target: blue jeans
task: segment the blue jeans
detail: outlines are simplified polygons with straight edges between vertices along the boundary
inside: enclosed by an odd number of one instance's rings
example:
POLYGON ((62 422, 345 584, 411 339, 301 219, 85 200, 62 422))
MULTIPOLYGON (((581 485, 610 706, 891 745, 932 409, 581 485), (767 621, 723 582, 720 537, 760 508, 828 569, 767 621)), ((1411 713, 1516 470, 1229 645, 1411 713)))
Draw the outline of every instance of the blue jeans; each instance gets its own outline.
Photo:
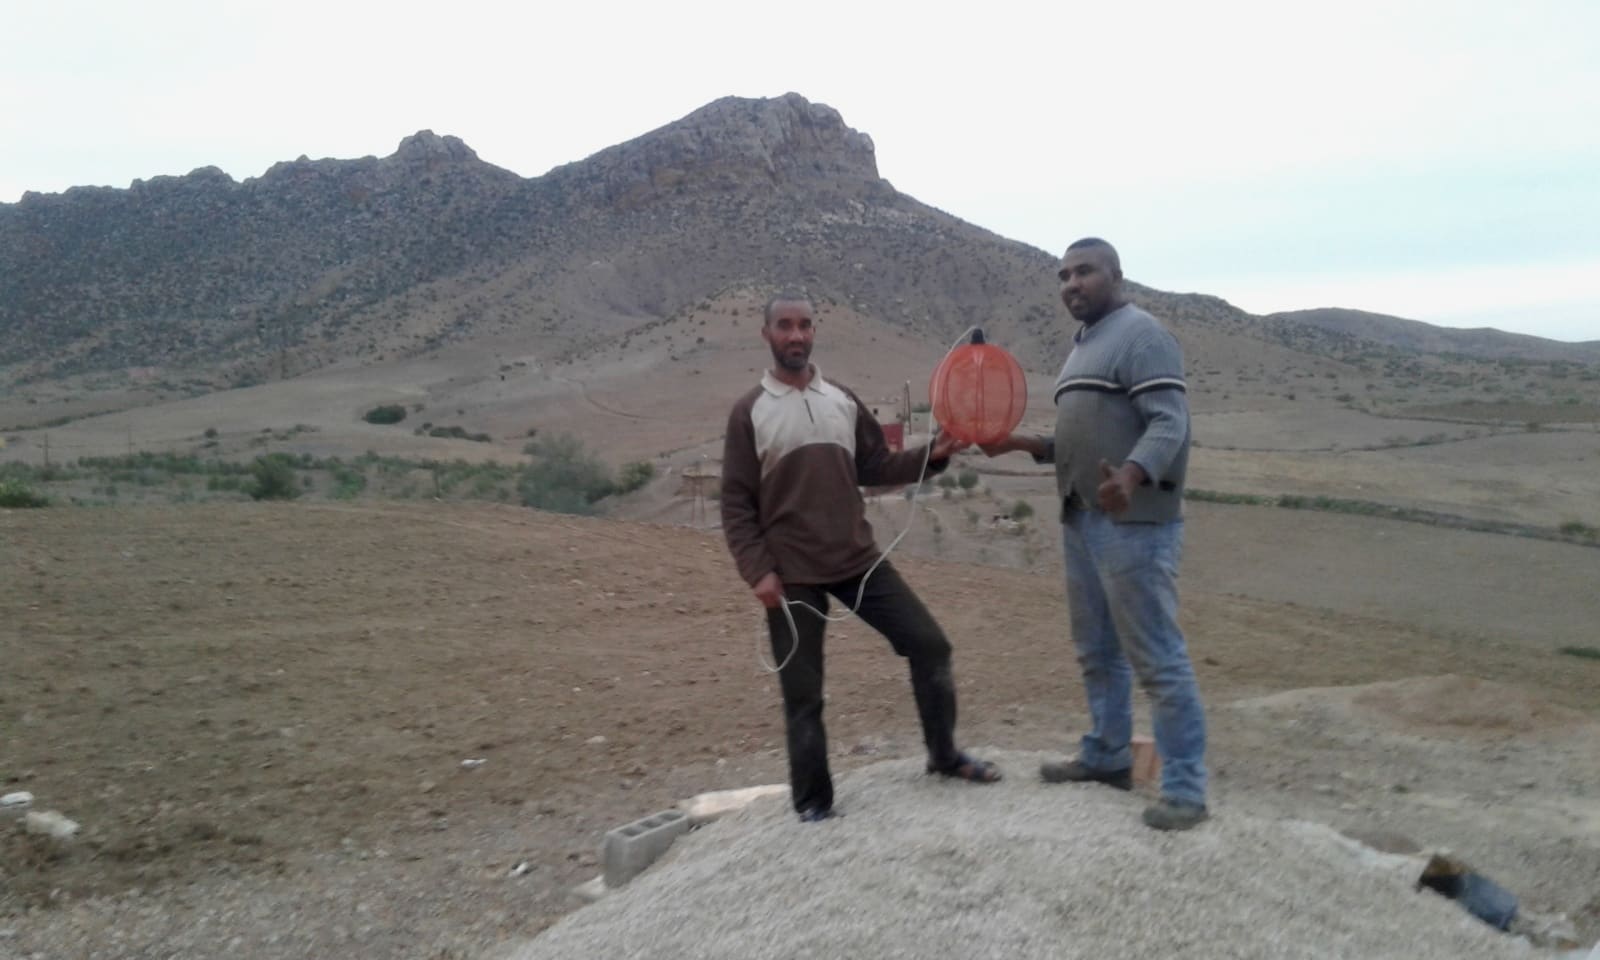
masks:
POLYGON ((1079 761, 1096 770, 1119 770, 1131 767, 1132 683, 1135 672, 1153 704, 1153 736, 1161 763, 1163 796, 1176 802, 1205 804, 1205 722, 1198 687, 1177 618, 1177 578, 1182 539, 1182 520, 1165 523, 1117 523, 1098 509, 1068 509, 1064 514, 1062 530, 1071 632, 1084 680, 1093 729, 1082 739, 1079 761))

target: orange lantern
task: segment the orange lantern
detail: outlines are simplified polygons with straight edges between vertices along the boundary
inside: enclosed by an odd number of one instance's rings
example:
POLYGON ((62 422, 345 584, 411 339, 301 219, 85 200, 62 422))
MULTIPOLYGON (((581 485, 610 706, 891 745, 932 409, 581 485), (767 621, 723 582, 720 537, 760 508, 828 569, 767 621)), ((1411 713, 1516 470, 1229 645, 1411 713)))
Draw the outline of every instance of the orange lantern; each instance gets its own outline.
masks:
POLYGON ((975 329, 969 344, 958 346, 947 355, 932 374, 929 390, 933 415, 943 430, 964 443, 989 444, 1004 439, 1019 425, 1025 411, 1027 394, 1026 379, 1020 364, 1004 348, 986 343, 982 329, 975 329))

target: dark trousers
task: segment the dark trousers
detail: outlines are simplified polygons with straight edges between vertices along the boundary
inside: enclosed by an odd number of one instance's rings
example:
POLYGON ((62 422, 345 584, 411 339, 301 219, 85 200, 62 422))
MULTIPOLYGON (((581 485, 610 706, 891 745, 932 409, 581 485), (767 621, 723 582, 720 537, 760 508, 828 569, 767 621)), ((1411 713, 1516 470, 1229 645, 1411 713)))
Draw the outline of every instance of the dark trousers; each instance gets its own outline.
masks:
MULTIPOLYGON (((887 561, 870 574, 857 616, 885 636, 897 654, 908 659, 911 682, 931 766, 939 770, 955 765, 958 756, 954 742, 956 700, 951 667, 951 645, 930 613, 887 561)), ((796 811, 832 808, 833 792, 823 718, 823 644, 826 621, 802 606, 791 607, 796 629, 792 632, 781 608, 768 610, 768 623, 775 662, 782 663, 798 640, 798 647, 779 675, 784 701, 792 799, 796 811)), ((828 612, 830 594, 848 606, 855 604, 860 576, 836 583, 820 585, 784 584, 786 598, 828 612)))

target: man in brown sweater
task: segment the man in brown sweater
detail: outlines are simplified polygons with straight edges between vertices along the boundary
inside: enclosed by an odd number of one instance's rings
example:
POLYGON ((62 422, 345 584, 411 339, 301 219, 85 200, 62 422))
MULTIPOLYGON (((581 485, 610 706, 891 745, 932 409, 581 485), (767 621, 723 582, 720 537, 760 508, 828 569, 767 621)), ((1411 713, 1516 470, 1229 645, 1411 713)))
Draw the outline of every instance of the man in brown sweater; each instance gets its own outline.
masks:
POLYGON ((917 483, 926 459, 929 475, 941 471, 962 444, 941 434, 929 449, 895 452, 887 446, 880 425, 853 392, 822 377, 810 360, 814 334, 814 305, 806 295, 784 292, 768 301, 761 332, 775 363, 731 411, 725 440, 721 502, 723 530, 738 570, 764 608, 783 692, 793 805, 803 821, 823 820, 833 815, 833 793, 823 721, 823 641, 830 594, 853 607, 859 617, 884 635, 908 664, 929 757, 928 772, 987 784, 1001 779, 996 766, 961 753, 953 743, 956 712, 950 644, 926 608, 887 561, 881 561, 858 487, 917 483))

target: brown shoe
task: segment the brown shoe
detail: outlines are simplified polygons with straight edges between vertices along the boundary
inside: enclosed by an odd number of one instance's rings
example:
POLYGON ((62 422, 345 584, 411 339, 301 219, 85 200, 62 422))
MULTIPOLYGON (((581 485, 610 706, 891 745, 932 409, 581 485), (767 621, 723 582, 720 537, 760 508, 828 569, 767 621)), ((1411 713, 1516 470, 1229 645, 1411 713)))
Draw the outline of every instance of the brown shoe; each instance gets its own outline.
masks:
POLYGON ((1088 767, 1077 759, 1066 761, 1048 762, 1040 766, 1040 776, 1043 781, 1049 783, 1078 783, 1091 782, 1100 783, 1125 791, 1132 789, 1132 772, 1130 767, 1117 770, 1102 770, 1088 767))

